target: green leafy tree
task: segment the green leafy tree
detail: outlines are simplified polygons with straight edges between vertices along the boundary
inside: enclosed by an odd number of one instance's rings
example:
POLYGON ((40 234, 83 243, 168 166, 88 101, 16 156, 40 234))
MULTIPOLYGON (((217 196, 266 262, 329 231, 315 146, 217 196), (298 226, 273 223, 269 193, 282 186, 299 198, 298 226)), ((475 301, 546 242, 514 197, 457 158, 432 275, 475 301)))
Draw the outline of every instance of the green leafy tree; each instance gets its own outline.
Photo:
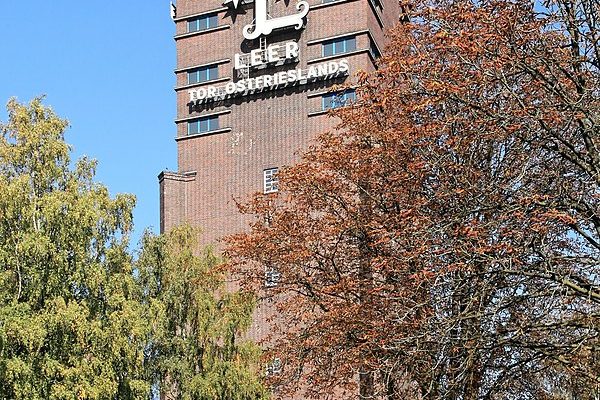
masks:
POLYGON ((254 344, 244 340, 243 336, 250 326, 255 303, 253 296, 246 292, 226 290, 224 273, 220 268, 222 262, 209 247, 200 254, 196 256, 197 242, 197 231, 188 226, 181 226, 162 236, 146 235, 143 240, 143 249, 138 262, 139 273, 144 285, 152 324, 151 342, 148 347, 149 370, 162 398, 172 400, 256 400, 268 398, 268 393, 259 378, 260 349, 254 344))
POLYGON ((147 399, 150 388, 143 371, 145 342, 148 335, 138 285, 132 272, 132 261, 127 248, 127 237, 132 225, 133 195, 121 195, 111 198, 106 187, 94 182, 95 162, 84 158, 73 164, 70 159, 70 147, 63 139, 68 123, 42 104, 39 98, 25 106, 12 99, 8 104, 8 123, 0 125, 0 152, 0 399, 147 399))
POLYGON ((140 259, 135 262, 128 248, 128 235, 132 226, 133 195, 121 195, 111 198, 106 187, 94 182, 96 162, 84 159, 71 163, 69 146, 63 139, 68 122, 59 118, 37 98, 25 106, 12 99, 8 105, 8 123, 0 125, 0 152, 0 400, 110 400, 149 399, 153 388, 160 389, 166 399, 264 399, 268 396, 257 375, 260 353, 256 345, 237 339, 250 325, 255 300, 249 294, 223 292, 224 276, 216 267, 221 261, 208 250, 200 257, 193 255, 195 231, 184 227, 163 236, 145 236, 140 259))
POLYGON ((196 232, 187 226, 162 236, 145 235, 140 260, 134 261, 128 248, 128 235, 132 226, 133 195, 121 195, 111 198, 106 187, 94 182, 96 162, 84 159, 71 163, 69 146, 63 139, 68 122, 59 118, 37 98, 25 106, 12 99, 8 104, 8 123, 0 125, 0 154, 0 400, 72 399, 125 400, 151 398, 153 386, 165 399, 198 399, 259 400, 269 397, 258 374, 259 348, 238 338, 251 324, 254 300, 248 293, 224 291, 224 274, 217 268, 221 261, 208 249, 200 257, 194 254, 196 232))

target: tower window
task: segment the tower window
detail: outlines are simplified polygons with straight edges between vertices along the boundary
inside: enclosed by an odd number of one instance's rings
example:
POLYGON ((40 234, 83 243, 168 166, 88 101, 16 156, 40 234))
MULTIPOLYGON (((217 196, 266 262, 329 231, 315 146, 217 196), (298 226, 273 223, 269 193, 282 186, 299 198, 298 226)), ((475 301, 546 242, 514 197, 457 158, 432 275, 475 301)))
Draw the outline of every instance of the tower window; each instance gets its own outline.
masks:
POLYGON ((322 57, 330 56, 345 53, 356 50, 356 36, 349 36, 342 38, 326 41, 322 43, 322 57))
POLYGON ((218 78, 218 66, 214 65, 212 66, 207 66, 194 69, 187 72, 188 84, 192 84, 209 81, 218 78))
POLYGON ((369 50, 371 54, 374 59, 377 59, 381 57, 381 54, 377 46, 373 40, 371 38, 370 42, 370 46, 369 50))
POLYGON ((269 288, 274 287, 278 285, 281 277, 281 273, 274 268, 270 267, 266 267, 265 270, 265 287, 269 288))
POLYGON ((322 96, 322 109, 325 110, 336 109, 334 108, 342 107, 356 100, 356 94, 354 89, 350 89, 343 92, 329 93, 322 96))
POLYGON ((382 0, 370 0, 370 1, 374 8, 380 12, 384 11, 383 10, 383 5, 381 1, 382 0))
POLYGON ((266 375, 269 376, 280 374, 282 369, 282 363, 280 358, 274 358, 272 362, 268 363, 266 367, 266 375))
POLYGON ((218 116, 208 116, 210 117, 205 117, 194 120, 188 122, 188 135, 198 134, 213 131, 219 129, 219 120, 218 116))
POLYGON ((263 190, 265 194, 277 192, 278 190, 278 169, 277 167, 271 168, 263 170, 263 190))
POLYGON ((217 27, 218 25, 218 14, 207 14, 209 15, 204 15, 194 19, 188 20, 188 32, 195 32, 217 27))

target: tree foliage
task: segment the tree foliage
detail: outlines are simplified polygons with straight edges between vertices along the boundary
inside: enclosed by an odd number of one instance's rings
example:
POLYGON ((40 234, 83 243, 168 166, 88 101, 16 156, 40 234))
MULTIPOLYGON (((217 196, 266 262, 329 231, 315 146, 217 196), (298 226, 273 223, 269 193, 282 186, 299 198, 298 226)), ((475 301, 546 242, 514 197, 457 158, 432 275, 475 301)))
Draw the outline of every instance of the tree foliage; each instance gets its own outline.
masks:
POLYGON ((128 247, 128 236, 132 226, 133 195, 121 195, 111 198, 106 187, 94 181, 96 163, 85 158, 71 164, 70 148, 63 139, 67 124, 37 99, 26 106, 11 100, 8 105, 8 123, 1 125, 0 152, 0 400, 139 400, 151 398, 158 387, 172 399, 264 399, 268 395, 256 376, 259 353, 253 345, 234 341, 249 324, 254 302, 248 295, 236 292, 215 297, 224 277, 215 268, 218 259, 208 252, 201 257, 194 256, 193 231, 184 227, 164 236, 146 236, 139 260, 134 260, 128 247))
POLYGON ((134 201, 133 196, 121 195, 111 199, 106 188, 93 181, 95 163, 86 159, 79 160, 74 168, 70 168, 70 149, 62 137, 68 122, 59 118, 36 98, 28 107, 11 100, 8 105, 9 123, 1 126, 0 153, 0 399, 141 399, 150 387, 143 378, 143 355, 146 326, 140 310, 138 287, 132 274, 132 265, 125 236, 131 227, 131 214, 134 201))
POLYGON ((268 394, 260 379, 261 372, 258 368, 260 357, 260 348, 242 337, 250 326, 255 302, 253 296, 246 292, 224 290, 224 272, 218 267, 223 263, 209 247, 200 255, 195 254, 197 232, 188 226, 184 226, 158 237, 149 235, 144 238, 143 249, 138 264, 142 281, 147 291, 150 321, 152 321, 152 338, 148 348, 149 358, 148 368, 154 382, 158 382, 166 400, 259 400, 268 398, 268 394))
POLYGON ((280 173, 281 194, 256 197, 242 209, 258 217, 250 232, 230 238, 231 265, 247 283, 276 301, 282 319, 275 322, 275 352, 280 352, 287 366, 277 380, 284 396, 296 390, 299 377, 308 383, 299 388, 316 399, 351 396, 358 380, 360 398, 412 399, 596 399, 600 394, 600 52, 599 5, 593 0, 505 1, 436 0, 411 3, 405 23, 390 32, 391 43, 375 75, 364 75, 358 103, 336 113, 342 119, 339 129, 322 135, 300 164, 280 173), (265 268, 281 272, 277 288, 263 288, 265 268))

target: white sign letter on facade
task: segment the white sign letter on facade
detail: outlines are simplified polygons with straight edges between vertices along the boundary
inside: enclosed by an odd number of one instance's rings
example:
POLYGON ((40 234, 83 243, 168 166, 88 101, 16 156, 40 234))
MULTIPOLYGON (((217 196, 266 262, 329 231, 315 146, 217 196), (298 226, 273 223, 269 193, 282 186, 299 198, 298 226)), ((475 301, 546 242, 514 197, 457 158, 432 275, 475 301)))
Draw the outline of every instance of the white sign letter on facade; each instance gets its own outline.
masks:
POLYGON ((271 44, 267 49, 268 62, 276 62, 280 59, 278 51, 280 46, 276 44, 271 44))
POLYGON ((242 60, 242 56, 239 54, 235 54, 234 60, 234 66, 236 70, 238 70, 244 68, 248 66, 247 63, 243 62, 242 60))
POLYGON ((262 55, 263 51, 260 49, 255 49, 251 51, 250 56, 250 62, 252 66, 258 66, 262 64, 262 55))
POLYGON ((294 42, 289 42, 285 44, 286 48, 286 59, 293 59, 298 57, 299 55, 299 47, 298 43, 294 42))

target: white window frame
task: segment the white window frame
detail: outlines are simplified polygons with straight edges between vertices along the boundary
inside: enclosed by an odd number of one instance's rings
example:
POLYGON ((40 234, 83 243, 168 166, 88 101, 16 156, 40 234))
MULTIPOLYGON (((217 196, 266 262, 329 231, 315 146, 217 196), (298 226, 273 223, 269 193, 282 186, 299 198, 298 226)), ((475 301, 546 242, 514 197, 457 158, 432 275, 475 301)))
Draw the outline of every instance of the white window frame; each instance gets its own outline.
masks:
POLYGON ((278 374, 280 374, 282 370, 282 362, 280 358, 274 358, 271 362, 266 365, 266 375, 268 376, 272 376, 278 374))
POLYGON ((187 135, 195 135, 206 134, 213 131, 219 130, 220 124, 220 120, 218 115, 213 114, 188 121, 187 126, 187 135), (201 129, 203 121, 207 123, 207 129, 201 129), (196 127, 196 129, 193 128, 196 127))
POLYGON ((278 286, 279 282, 281 278, 281 273, 276 269, 272 267, 266 266, 265 269, 265 282, 264 280, 265 287, 270 288, 278 286))
POLYGON ((333 92, 322 95, 322 103, 321 107, 323 111, 330 110, 346 106, 356 101, 356 93, 355 89, 348 89, 341 92, 333 92))
POLYGON ((191 69, 187 71, 187 84, 192 85, 211 81, 219 78, 219 69, 218 64, 211 64, 191 69))
POLYGON ((219 26, 219 21, 218 12, 205 14, 192 18, 188 19, 186 23, 187 32, 190 33, 199 32, 215 28, 219 26), (191 24, 195 24, 195 28, 194 26, 193 29, 191 24), (214 21, 214 25, 210 23, 214 21))
POLYGON ((333 39, 326 40, 321 43, 321 48, 322 57, 330 57, 350 52, 357 50, 358 43, 357 42, 357 37, 354 33, 350 35, 344 36, 333 39), (331 53, 327 53, 327 46, 331 46, 331 53))
POLYGON ((279 180, 277 175, 279 171, 279 167, 274 167, 272 168, 268 168, 263 171, 263 193, 266 194, 278 192, 279 188, 279 180))

